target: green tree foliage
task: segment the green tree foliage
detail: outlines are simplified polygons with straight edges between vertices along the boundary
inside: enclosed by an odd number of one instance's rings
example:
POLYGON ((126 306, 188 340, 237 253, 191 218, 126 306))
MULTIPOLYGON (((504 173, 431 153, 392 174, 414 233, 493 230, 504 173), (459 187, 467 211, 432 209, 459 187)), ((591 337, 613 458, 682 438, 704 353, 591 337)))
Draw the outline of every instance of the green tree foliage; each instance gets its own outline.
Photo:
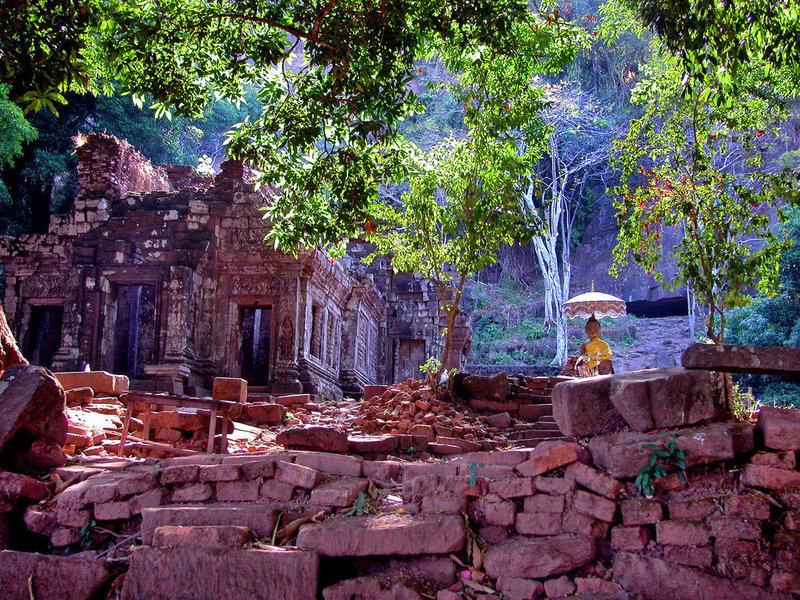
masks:
POLYGON ((369 203, 377 199, 378 183, 402 172, 402 148, 396 143, 398 122, 417 103, 407 85, 413 76, 414 62, 431 42, 447 43, 453 50, 473 43, 503 50, 507 32, 516 19, 530 11, 526 0, 440 2, 433 0, 245 0, 233 4, 225 0, 68 0, 54 9, 46 0, 18 0, 5 4, 0 15, 0 39, 5 81, 10 81, 20 96, 29 92, 28 102, 53 100, 62 91, 109 91, 114 79, 140 103, 148 96, 157 114, 197 117, 215 93, 234 102, 241 98, 243 85, 251 82, 260 88, 259 98, 265 107, 258 118, 239 127, 230 141, 232 153, 264 172, 264 180, 282 189, 271 208, 274 238, 285 247, 338 241, 353 233, 355 224, 363 223, 369 203))
POLYGON ((749 303, 751 287, 771 296, 777 291, 779 254, 788 246, 785 237, 774 234, 769 214, 782 215, 780 196, 791 200, 797 192, 796 184, 772 174, 763 159, 782 114, 781 103, 773 94, 779 86, 760 69, 740 70, 740 92, 736 104, 722 107, 704 103, 709 88, 695 87, 690 97, 684 97, 677 64, 668 59, 654 65, 651 75, 639 88, 639 100, 646 103, 646 114, 633 122, 627 136, 618 143, 618 161, 624 177, 615 201, 621 230, 615 250, 614 272, 631 258, 649 272, 662 279, 659 266, 664 256, 662 244, 665 226, 682 230, 682 240, 670 251, 678 266, 670 286, 688 285, 708 311, 707 336, 715 342, 724 342, 726 311, 749 303))
MULTIPOLYGON (((24 142, 32 141, 36 136, 36 132, 26 120, 21 109, 13 102, 8 99, 8 87, 0 84, 0 169, 4 168, 13 162, 14 158, 22 154, 24 142)), ((0 177, 0 203, 7 204, 10 200, 8 189, 0 177)))
POLYGON ((466 279, 497 261, 497 250, 502 245, 529 238, 542 225, 521 210, 522 193, 545 144, 547 127, 539 112, 547 105, 543 89, 531 84, 536 73, 554 73, 573 58, 584 39, 584 30, 533 14, 529 21, 517 23, 509 35, 516 52, 497 52, 478 44, 467 52, 441 47, 439 51, 444 64, 459 76, 446 84, 447 91, 462 107, 467 133, 462 139, 450 138, 434 146, 429 152, 418 154, 409 182, 410 190, 403 195, 401 205, 376 204, 366 232, 377 247, 376 254, 391 254, 393 269, 420 273, 434 283, 447 316, 447 332, 441 364, 443 369, 450 366, 452 338, 466 279))
POLYGON ((684 73, 688 76, 684 81, 687 95, 691 96, 700 87, 710 91, 709 97, 731 105, 742 89, 740 76, 753 64, 762 64, 767 76, 778 70, 791 75, 796 86, 800 63, 800 3, 790 0, 614 0, 618 14, 621 4, 635 11, 646 26, 651 28, 670 52, 676 56, 684 73))

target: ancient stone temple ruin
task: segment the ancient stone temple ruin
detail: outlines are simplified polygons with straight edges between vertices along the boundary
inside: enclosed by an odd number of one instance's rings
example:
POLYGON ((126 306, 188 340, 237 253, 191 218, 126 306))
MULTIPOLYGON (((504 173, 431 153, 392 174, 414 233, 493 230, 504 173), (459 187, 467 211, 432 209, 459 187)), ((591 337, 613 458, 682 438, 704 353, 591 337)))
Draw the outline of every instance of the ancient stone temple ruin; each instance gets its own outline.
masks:
MULTIPOLYGON (((263 240, 270 227, 259 209, 269 202, 269 192, 257 191, 240 164, 228 160, 215 178, 198 176, 193 167, 174 165, 155 167, 126 142, 105 134, 92 134, 80 140, 77 150, 80 189, 71 214, 52 217, 48 234, 0 239, 0 255, 6 279, 5 310, 11 327, 31 361, 58 371, 98 369, 129 375, 135 388, 201 395, 215 375, 239 377, 272 393, 309 393, 328 400, 361 393, 364 385, 386 383, 420 375, 418 368, 429 356, 439 356, 444 321, 435 292, 418 276, 392 273, 387 257, 366 268, 358 259, 370 250, 365 243, 353 243, 347 257, 335 262, 319 250, 301 251, 296 257, 273 250, 263 240)), ((456 367, 468 348, 468 328, 461 323, 455 333, 456 367)))

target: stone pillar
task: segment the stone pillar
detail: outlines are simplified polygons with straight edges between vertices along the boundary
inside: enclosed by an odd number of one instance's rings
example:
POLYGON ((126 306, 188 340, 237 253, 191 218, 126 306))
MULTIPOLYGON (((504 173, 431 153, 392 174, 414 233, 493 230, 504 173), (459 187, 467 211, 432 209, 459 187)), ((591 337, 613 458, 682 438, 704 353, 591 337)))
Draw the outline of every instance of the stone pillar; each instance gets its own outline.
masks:
POLYGON ((357 397, 363 395, 363 388, 357 378, 358 340, 358 323, 360 312, 361 298, 364 291, 363 286, 355 286, 342 317, 341 356, 339 375, 341 388, 346 395, 357 397))
POLYGON ((300 352, 298 342, 302 336, 299 324, 301 313, 301 297, 300 282, 301 278, 297 277, 283 281, 281 287, 281 296, 277 305, 274 309, 277 326, 277 341, 275 365, 271 391, 277 394, 283 393, 287 394, 302 393, 303 387, 299 377, 298 357, 300 352))

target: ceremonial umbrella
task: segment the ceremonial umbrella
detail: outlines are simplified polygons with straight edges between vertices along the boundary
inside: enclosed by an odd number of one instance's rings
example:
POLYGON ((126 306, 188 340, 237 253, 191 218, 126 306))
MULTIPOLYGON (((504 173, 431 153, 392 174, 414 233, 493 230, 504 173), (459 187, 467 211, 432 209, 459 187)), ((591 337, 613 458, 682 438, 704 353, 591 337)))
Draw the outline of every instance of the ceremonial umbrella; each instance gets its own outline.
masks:
POLYGON ((612 295, 594 291, 594 286, 592 283, 592 291, 578 295, 566 301, 562 307, 563 314, 568 317, 579 317, 588 318, 592 316, 598 319, 606 316, 617 318, 626 315, 626 304, 624 300, 612 295))

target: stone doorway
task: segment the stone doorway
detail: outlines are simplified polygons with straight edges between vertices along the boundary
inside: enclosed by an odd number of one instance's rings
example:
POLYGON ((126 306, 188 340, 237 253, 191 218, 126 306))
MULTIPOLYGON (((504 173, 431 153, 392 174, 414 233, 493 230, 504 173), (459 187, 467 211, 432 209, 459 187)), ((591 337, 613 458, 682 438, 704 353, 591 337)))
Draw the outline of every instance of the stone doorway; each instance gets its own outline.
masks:
POLYGON ((425 340, 415 339, 400 339, 398 343, 396 359, 395 363, 396 369, 394 381, 402 381, 408 378, 418 379, 422 376, 419 367, 425 363, 427 359, 425 349, 425 340))
POLYGON ((25 354, 32 364, 50 368, 54 357, 61 345, 62 338, 63 306, 30 306, 30 317, 25 354))
POLYGON ((114 336, 113 373, 125 374, 132 379, 141 379, 144 373, 143 367, 148 364, 153 364, 156 350, 155 295, 155 285, 119 284, 115 286, 116 296, 116 316, 114 336))
POLYGON ((272 322, 272 306, 263 306, 261 307, 240 307, 241 323, 241 336, 240 355, 241 377, 253 385, 268 385, 270 372, 269 368, 272 322))

